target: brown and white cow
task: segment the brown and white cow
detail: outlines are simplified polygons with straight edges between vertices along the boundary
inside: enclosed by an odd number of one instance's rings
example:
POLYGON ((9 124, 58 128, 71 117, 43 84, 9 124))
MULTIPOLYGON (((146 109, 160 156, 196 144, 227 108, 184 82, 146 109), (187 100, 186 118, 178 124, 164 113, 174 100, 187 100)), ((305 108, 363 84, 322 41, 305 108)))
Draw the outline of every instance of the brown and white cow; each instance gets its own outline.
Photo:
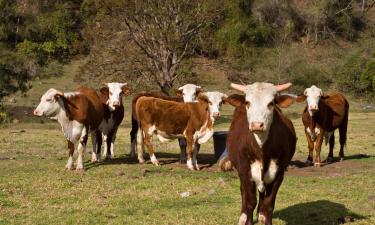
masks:
POLYGON ((347 131, 349 108, 349 104, 344 95, 338 92, 334 92, 327 94, 323 93, 321 89, 314 85, 309 88, 305 89, 304 94, 297 97, 297 102, 301 102, 306 101, 306 106, 302 115, 302 119, 305 129, 305 134, 307 139, 309 154, 307 160, 309 164, 313 162, 313 158, 314 142, 316 141, 315 147, 316 155, 314 165, 319 167, 321 163, 320 155, 322 143, 324 138, 326 139, 326 144, 329 143, 329 152, 326 162, 333 162, 333 151, 335 140, 334 132, 338 127, 340 138, 340 153, 339 151, 340 160, 344 160, 344 147, 347 137, 347 131))
POLYGON ((120 83, 114 82, 112 83, 107 83, 105 87, 101 88, 99 96, 104 107, 104 118, 95 134, 92 139, 93 145, 92 162, 101 161, 101 146, 104 138, 104 147, 103 156, 107 159, 114 158, 114 144, 118 128, 122 121, 124 117, 124 107, 122 101, 122 95, 129 95, 129 89, 127 83, 120 83))
POLYGON ((72 169, 73 163, 74 144, 79 141, 78 146, 77 170, 83 170, 83 157, 87 142, 89 132, 95 131, 103 119, 103 107, 99 97, 94 89, 83 87, 74 92, 64 93, 52 88, 47 91, 42 97, 40 103, 34 111, 34 116, 45 116, 58 121, 61 126, 68 143, 68 161, 65 167, 67 169, 72 169))
POLYGON ((151 159, 152 163, 158 165, 159 163, 155 156, 151 140, 152 135, 156 134, 160 141, 163 142, 173 139, 180 138, 186 138, 187 142, 187 165, 190 170, 199 170, 198 164, 196 159, 197 153, 197 149, 193 150, 194 143, 198 143, 201 144, 207 142, 213 133, 212 120, 212 114, 210 110, 209 101, 206 95, 198 95, 198 102, 186 103, 174 102, 152 97, 147 97, 143 96, 138 99, 136 103, 136 114, 139 125, 139 128, 137 136, 137 145, 138 159, 140 163, 144 162, 142 147, 141 148, 143 142, 146 146, 151 159))
POLYGON ((259 221, 268 225, 272 224, 272 216, 277 192, 283 180, 284 172, 292 158, 294 154, 297 140, 294 128, 292 122, 283 115, 279 107, 287 107, 293 103, 294 97, 277 93, 290 87, 290 83, 282 85, 275 85, 268 83, 260 83, 258 82, 247 86, 235 84, 231 84, 231 87, 242 92, 246 95, 233 95, 228 97, 226 101, 236 107, 234 113, 232 122, 228 133, 227 140, 228 157, 231 163, 237 170, 240 180, 240 187, 242 199, 242 203, 241 214, 239 220, 239 225, 253 225, 253 212, 257 204, 257 199, 256 190, 259 193, 258 216, 259 221))
MULTIPOLYGON (((136 138, 138 130, 138 122, 136 118, 135 110, 135 106, 137 101, 140 97, 145 96, 153 97, 176 102, 192 102, 196 100, 196 98, 202 90, 201 86, 193 84, 187 84, 182 86, 176 90, 176 96, 167 96, 156 92, 150 93, 140 93, 133 97, 132 102, 132 128, 130 133, 131 145, 131 151, 130 153, 131 157, 135 157, 136 142, 136 138)), ((181 151, 180 157, 181 161, 186 160, 186 140, 182 138, 179 138, 179 143, 181 151)))

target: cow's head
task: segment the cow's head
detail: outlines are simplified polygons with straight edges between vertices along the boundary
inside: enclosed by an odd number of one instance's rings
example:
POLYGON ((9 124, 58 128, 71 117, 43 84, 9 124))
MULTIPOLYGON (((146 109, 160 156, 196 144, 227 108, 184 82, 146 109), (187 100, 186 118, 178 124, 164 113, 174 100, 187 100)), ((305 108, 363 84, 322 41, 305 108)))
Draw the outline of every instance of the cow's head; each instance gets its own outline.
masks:
POLYGON ((319 110, 319 103, 320 99, 322 99, 327 98, 326 94, 325 96, 322 90, 314 85, 313 84, 310 88, 306 88, 303 95, 298 96, 297 98, 297 102, 301 102, 306 101, 309 114, 311 115, 319 110))
POLYGON ((201 86, 199 86, 192 84, 187 84, 183 86, 177 89, 179 90, 176 91, 176 95, 179 96, 183 97, 184 102, 192 102, 196 100, 199 93, 202 91, 201 86))
POLYGON ((245 95, 244 102, 241 102, 237 95, 234 99, 227 101, 232 104, 233 105, 238 106, 242 104, 245 105, 247 115, 247 119, 249 124, 249 130, 255 133, 259 133, 268 132, 272 122, 275 104, 281 107, 287 107, 291 105, 294 101, 295 97, 288 95, 279 95, 278 92, 288 89, 292 84, 288 83, 280 85, 276 85, 269 83, 257 82, 250 85, 231 84, 231 87, 244 93, 245 95))
POLYGON ((120 83, 115 82, 111 83, 107 83, 106 86, 106 87, 101 88, 100 92, 104 95, 107 96, 108 96, 107 105, 108 105, 110 110, 113 111, 118 107, 122 105, 122 96, 124 95, 128 95, 129 93, 129 89, 127 83, 120 83))
POLYGON ((202 94, 206 95, 209 101, 209 106, 211 117, 211 119, 215 119, 221 116, 220 112, 221 106, 222 104, 228 96, 227 95, 220 92, 215 91, 213 92, 203 92, 202 94))
POLYGON ((59 105, 58 99, 64 96, 65 95, 61 92, 53 88, 52 88, 45 92, 42 97, 39 104, 33 113, 36 117, 37 116, 55 117, 61 108, 60 103, 59 105))

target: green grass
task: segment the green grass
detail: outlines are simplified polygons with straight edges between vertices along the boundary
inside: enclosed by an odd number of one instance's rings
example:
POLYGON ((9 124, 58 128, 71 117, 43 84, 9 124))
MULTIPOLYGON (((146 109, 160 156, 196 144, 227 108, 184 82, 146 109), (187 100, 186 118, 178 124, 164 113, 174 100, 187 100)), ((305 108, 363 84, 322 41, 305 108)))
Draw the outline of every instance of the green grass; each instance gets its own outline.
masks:
MULTIPOLYGON (((94 165, 89 162, 91 145, 88 146, 84 173, 63 170, 66 160, 66 146, 60 127, 55 123, 27 123, 11 124, 0 129, 0 224, 187 224, 236 224, 239 216, 241 199, 237 175, 233 172, 225 173, 217 172, 216 166, 197 172, 190 171, 184 166, 180 166, 176 163, 167 164, 157 167, 150 164, 140 165, 129 158, 129 115, 126 116, 124 125, 119 130, 116 145, 116 158, 112 161, 94 165), (179 193, 188 191, 192 194, 184 199, 179 193)), ((336 162, 329 167, 315 168, 295 168, 288 171, 278 195, 274 215, 274 224, 279 225, 306 225, 336 224, 339 217, 350 215, 357 219, 350 224, 375 224, 375 161, 374 150, 375 140, 374 113, 351 113, 348 134, 348 142, 346 152, 347 160, 342 163, 336 162)), ((285 112, 292 118, 299 138, 295 160, 305 160, 307 149, 302 124, 297 112, 301 111, 302 105, 297 105, 285 112)), ((178 147, 177 141, 164 144, 156 143, 157 154, 162 162, 177 160, 178 147)), ((224 106, 223 117, 215 126, 216 130, 226 130, 230 123, 230 117, 233 109, 229 106, 224 106)), ((202 146, 201 154, 213 153, 212 141, 202 146)), ((323 148, 322 159, 327 156, 327 147, 323 148)), ((333 153, 338 156, 338 145, 333 153)))

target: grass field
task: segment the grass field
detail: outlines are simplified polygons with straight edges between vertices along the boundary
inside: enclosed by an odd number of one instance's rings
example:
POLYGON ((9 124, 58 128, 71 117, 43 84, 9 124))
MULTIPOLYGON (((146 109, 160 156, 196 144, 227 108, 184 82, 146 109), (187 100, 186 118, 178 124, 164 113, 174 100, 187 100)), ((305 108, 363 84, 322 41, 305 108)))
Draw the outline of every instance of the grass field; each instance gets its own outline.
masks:
MULTIPOLYGON (((206 167, 198 172, 193 172, 178 163, 178 141, 156 145, 157 156, 163 165, 159 167, 150 164, 140 165, 134 160, 129 158, 129 115, 127 115, 119 131, 116 146, 116 158, 111 161, 94 164, 89 162, 91 148, 89 144, 85 160, 86 171, 82 173, 74 171, 65 171, 64 167, 67 158, 65 140, 58 124, 47 120, 5 125, 0 131, 0 224, 198 224, 237 224, 241 202, 238 177, 235 172, 223 173, 218 171, 212 160, 213 146, 211 141, 203 145, 199 159, 206 167), (189 192, 189 197, 181 197, 181 192, 189 192)), ((355 221, 347 224, 375 224, 375 158, 374 154, 375 138, 375 113, 351 112, 345 161, 335 163, 318 168, 310 167, 301 167, 299 161, 304 161, 307 155, 307 148, 299 115, 303 106, 297 105, 285 112, 293 120, 299 139, 294 164, 287 173, 278 195, 274 215, 274 225, 308 225, 337 224, 340 217, 351 216, 355 221)), ((215 124, 215 130, 226 130, 230 125, 232 110, 231 106, 224 106, 222 118, 215 124)), ((323 148, 322 159, 327 156, 327 147, 323 148)), ((338 145, 334 153, 338 156, 338 145)), ((129 98, 125 105, 129 108, 129 98)))

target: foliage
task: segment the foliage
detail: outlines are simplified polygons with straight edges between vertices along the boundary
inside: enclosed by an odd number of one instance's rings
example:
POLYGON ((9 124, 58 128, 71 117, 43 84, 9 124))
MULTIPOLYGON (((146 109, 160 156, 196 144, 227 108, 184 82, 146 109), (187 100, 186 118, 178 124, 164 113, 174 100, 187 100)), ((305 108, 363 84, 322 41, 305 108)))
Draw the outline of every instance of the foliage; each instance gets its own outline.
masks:
POLYGON ((375 94, 375 87, 374 83, 375 79, 375 55, 369 56, 363 55, 359 53, 354 53, 345 58, 342 63, 337 66, 335 75, 337 79, 337 83, 339 88, 343 91, 347 92, 351 92, 359 95, 368 94, 375 94))

